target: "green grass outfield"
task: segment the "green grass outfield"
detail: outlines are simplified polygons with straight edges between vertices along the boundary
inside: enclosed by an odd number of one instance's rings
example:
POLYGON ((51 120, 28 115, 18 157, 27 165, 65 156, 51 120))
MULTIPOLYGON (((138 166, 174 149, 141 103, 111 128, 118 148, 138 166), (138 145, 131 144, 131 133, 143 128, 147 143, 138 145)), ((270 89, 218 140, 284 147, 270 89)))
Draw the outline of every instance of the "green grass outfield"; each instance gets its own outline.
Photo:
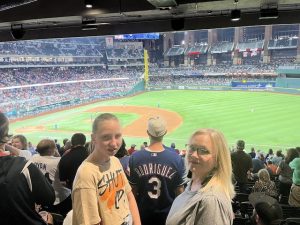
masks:
MULTIPOLYGON (((64 137, 70 138, 74 132, 83 132, 90 137, 91 126, 91 122, 95 115, 84 111, 98 106, 125 105, 158 107, 158 103, 161 108, 176 112, 182 116, 183 122, 180 127, 165 137, 165 144, 170 146, 170 143, 175 142, 178 148, 183 148, 192 132, 199 128, 216 128, 223 131, 231 147, 239 139, 245 140, 247 151, 253 146, 266 151, 270 148, 277 149, 284 149, 290 147, 300 146, 300 95, 294 95, 260 92, 217 91, 189 91, 179 90, 177 91, 163 91, 147 92, 136 96, 113 100, 105 101, 33 118, 19 122, 11 123, 10 132, 16 134, 16 128, 25 128, 28 126, 44 126, 52 131, 47 130, 36 132, 24 132, 27 138, 35 144, 40 140, 47 137, 56 138, 61 142, 64 137), (56 126, 57 130, 53 131, 56 126)), ((116 114, 121 120, 123 125, 129 124, 138 117, 136 114, 116 114)), ((139 146, 145 139, 127 136, 124 137, 128 147, 133 143, 139 146)))

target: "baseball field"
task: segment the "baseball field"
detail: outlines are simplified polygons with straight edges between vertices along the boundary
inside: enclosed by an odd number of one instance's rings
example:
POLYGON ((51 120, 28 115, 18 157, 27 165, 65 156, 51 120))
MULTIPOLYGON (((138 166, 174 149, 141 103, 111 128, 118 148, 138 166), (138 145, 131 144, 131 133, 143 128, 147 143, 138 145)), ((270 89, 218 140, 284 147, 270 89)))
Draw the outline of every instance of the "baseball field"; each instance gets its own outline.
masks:
POLYGON ((116 114, 122 122, 124 138, 128 148, 133 143, 140 146, 143 141, 148 141, 146 131, 147 119, 152 116, 161 115, 168 123, 168 132, 164 142, 168 147, 173 141, 178 149, 182 149, 192 133, 199 128, 216 128, 222 131, 227 139, 231 148, 238 139, 245 139, 247 152, 253 146, 266 152, 270 148, 276 150, 291 147, 300 146, 300 96, 284 94, 261 92, 215 91, 199 91, 172 90, 162 91, 146 92, 135 96, 112 100, 102 101, 92 104, 50 113, 32 118, 11 122, 10 133, 17 134, 24 134, 28 140, 36 144, 43 138, 56 138, 61 143, 63 138, 70 138, 74 132, 81 132, 90 137, 92 120, 100 113, 109 112, 116 114))

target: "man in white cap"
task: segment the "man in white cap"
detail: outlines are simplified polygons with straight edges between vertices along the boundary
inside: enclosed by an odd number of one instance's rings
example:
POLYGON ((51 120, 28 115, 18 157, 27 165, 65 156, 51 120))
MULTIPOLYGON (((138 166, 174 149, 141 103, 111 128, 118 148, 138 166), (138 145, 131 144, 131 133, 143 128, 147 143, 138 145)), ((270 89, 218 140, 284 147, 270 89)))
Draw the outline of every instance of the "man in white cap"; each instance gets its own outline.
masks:
POLYGON ((179 155, 165 148, 163 144, 163 137, 167 132, 166 123, 160 116, 149 118, 147 131, 150 141, 150 145, 144 149, 137 152, 131 156, 129 161, 130 173, 129 181, 133 188, 133 193, 135 194, 141 218, 142 225, 154 224, 157 225, 165 225, 166 218, 175 197, 183 191, 183 187, 184 181, 183 177, 184 173, 184 163, 179 155))

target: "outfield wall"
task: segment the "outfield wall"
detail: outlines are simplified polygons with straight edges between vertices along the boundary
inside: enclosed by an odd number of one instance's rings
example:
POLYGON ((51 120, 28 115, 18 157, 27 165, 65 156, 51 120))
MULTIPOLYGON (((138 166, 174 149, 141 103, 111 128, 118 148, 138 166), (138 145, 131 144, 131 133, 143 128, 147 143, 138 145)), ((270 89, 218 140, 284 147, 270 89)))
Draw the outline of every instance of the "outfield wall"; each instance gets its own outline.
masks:
POLYGON ((167 86, 151 86, 147 88, 148 91, 167 90, 197 90, 216 91, 259 91, 274 92, 278 93, 295 94, 300 95, 300 89, 289 88, 273 87, 256 88, 252 87, 240 87, 220 86, 197 86, 177 85, 169 85, 167 86))
POLYGON ((277 78, 276 82, 276 86, 284 88, 294 88, 299 89, 300 87, 300 78, 277 78))

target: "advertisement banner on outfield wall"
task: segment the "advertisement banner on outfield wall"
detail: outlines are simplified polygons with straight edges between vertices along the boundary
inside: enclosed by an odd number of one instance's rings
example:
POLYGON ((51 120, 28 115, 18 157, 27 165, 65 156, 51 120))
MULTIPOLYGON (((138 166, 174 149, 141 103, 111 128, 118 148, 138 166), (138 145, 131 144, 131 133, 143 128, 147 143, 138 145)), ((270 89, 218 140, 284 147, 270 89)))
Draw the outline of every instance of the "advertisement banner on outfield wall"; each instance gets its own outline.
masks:
POLYGON ((226 87, 218 86, 214 87, 210 86, 211 87, 205 86, 179 86, 173 85, 175 86, 151 86, 147 88, 148 91, 161 90, 171 89, 176 90, 209 90, 220 91, 231 90, 231 87, 226 87))
POLYGON ((245 81, 240 82, 234 81, 230 83, 233 90, 236 89, 266 89, 275 87, 275 82, 249 82, 245 81))

